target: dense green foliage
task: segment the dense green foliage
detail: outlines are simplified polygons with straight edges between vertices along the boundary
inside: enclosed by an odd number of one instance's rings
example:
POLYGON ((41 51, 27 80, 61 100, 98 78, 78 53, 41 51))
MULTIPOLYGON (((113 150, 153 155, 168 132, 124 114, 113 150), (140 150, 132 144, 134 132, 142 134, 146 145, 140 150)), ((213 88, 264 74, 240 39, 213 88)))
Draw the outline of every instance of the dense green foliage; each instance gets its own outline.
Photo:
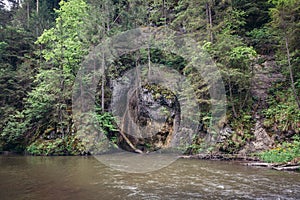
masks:
POLYGON ((293 142, 284 142, 280 145, 279 145, 275 148, 265 152, 263 152, 260 154, 259 155, 264 161, 271 162, 275 162, 279 163, 284 162, 288 162, 294 159, 295 158, 299 158, 300 156, 300 140, 299 136, 295 136, 293 142))
MULTIPOLYGON (((21 5, 11 0, 11 10, 5 9, 3 1, 0 2, 0 150, 27 152, 38 155, 78 155, 88 153, 80 139, 76 137, 72 109, 72 89, 77 72, 87 53, 103 40, 123 31, 145 26, 160 27, 166 26, 177 31, 179 35, 185 35, 194 39, 199 47, 206 50, 211 56, 220 70, 226 90, 228 108, 227 117, 219 127, 231 127, 233 134, 215 148, 228 153, 238 153, 243 146, 255 139, 253 131, 257 115, 263 116, 264 127, 278 145, 277 149, 262 154, 263 159, 270 161, 288 161, 295 157, 299 157, 299 138, 294 138, 294 142, 288 143, 284 140, 292 140, 293 136, 300 133, 300 27, 300 0, 294 0, 231 0, 176 0, 162 1, 150 0, 146 1, 134 0, 89 0, 47 1, 24 0, 21 5), (254 66, 262 66, 265 61, 260 59, 266 55, 280 67, 278 71, 283 77, 270 86, 267 99, 263 103, 260 96, 253 96, 254 66)), ((195 94, 201 110, 199 132, 194 134, 193 143, 188 147, 191 154, 201 151, 201 136, 205 135, 211 117, 209 111, 211 105, 208 85, 204 82, 200 74, 195 73, 187 66, 185 59, 171 53, 156 49, 141 49, 140 51, 125 55, 114 62, 114 66, 103 76, 97 87, 96 97, 97 109, 96 113, 91 113, 91 120, 97 121, 99 126, 115 145, 120 141, 114 117, 110 114, 111 88, 111 81, 119 77, 138 63, 145 64, 149 61, 165 65, 176 70, 191 81, 192 86, 186 89, 195 94)))

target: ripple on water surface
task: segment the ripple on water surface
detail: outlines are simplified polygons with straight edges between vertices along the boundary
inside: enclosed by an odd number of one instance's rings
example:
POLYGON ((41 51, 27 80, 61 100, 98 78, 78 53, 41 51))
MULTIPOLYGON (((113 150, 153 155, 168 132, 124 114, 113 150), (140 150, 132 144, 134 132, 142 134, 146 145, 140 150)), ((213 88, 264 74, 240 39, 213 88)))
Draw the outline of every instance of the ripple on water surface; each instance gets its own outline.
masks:
POLYGON ((120 199, 211 199, 300 199, 300 173, 275 171, 267 169, 249 167, 230 162, 207 161, 197 160, 188 160, 180 159, 155 171, 149 171, 146 173, 129 173, 116 170, 103 164, 93 157, 47 157, 13 156, 0 156, 0 200, 23 199, 37 200, 44 199, 64 199, 68 200, 87 199, 102 199, 100 200, 120 199))

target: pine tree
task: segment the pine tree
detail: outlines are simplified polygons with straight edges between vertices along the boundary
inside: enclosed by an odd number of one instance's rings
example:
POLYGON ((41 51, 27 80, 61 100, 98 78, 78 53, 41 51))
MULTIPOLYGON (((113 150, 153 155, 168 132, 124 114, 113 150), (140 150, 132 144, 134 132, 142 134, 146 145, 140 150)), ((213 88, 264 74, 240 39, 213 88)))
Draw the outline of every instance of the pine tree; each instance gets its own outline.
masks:
POLYGON ((300 14, 299 15, 300 9, 300 2, 296 0, 274 0, 270 1, 275 5, 275 8, 271 9, 270 13, 272 18, 272 22, 271 23, 278 32, 280 38, 283 38, 280 41, 284 50, 281 51, 286 53, 285 59, 288 70, 290 82, 291 89, 296 102, 300 111, 300 100, 296 85, 295 77, 293 67, 292 65, 294 64, 298 65, 294 62, 293 54, 295 53, 299 55, 299 50, 300 50, 299 46, 300 32, 299 24, 300 24, 299 20, 300 14))

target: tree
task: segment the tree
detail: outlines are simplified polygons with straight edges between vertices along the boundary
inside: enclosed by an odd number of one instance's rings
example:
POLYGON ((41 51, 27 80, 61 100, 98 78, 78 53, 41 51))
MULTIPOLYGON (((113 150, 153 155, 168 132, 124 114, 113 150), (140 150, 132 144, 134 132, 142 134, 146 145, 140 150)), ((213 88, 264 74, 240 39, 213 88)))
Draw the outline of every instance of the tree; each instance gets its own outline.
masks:
POLYGON ((14 132, 6 133, 2 133, 6 126, 10 121, 15 114, 22 111, 24 107, 24 99, 27 95, 31 88, 32 82, 31 78, 34 73, 33 66, 35 65, 35 61, 31 58, 33 54, 33 38, 24 29, 20 29, 16 27, 10 26, 8 21, 8 24, 0 30, 0 88, 1 92, 0 97, 0 130, 1 134, 0 136, 0 140, 4 140, 8 139, 11 135, 15 134, 14 132))
POLYGON ((69 112, 71 99, 71 89, 75 76, 83 57, 87 52, 87 48, 80 38, 80 32, 78 29, 83 26, 83 21, 87 15, 87 4, 82 0, 73 0, 68 2, 62 1, 60 3, 60 9, 56 11, 57 15, 55 27, 46 31, 38 38, 37 43, 45 46, 41 53, 46 62, 50 62, 51 68, 46 67, 46 68, 40 70, 39 76, 41 82, 34 91, 38 91, 40 87, 43 88, 49 88, 53 93, 57 95, 54 110, 55 114, 54 117, 58 126, 60 126, 60 131, 64 133, 65 126, 68 126, 67 130, 70 130, 69 126, 70 118, 71 117, 69 112), (54 76, 52 81, 48 79, 49 73, 56 73, 60 76, 54 76), (55 84, 51 86, 54 82, 55 84))
POLYGON ((247 30, 245 31, 250 31, 256 28, 258 29, 261 28, 271 20, 269 13, 269 9, 273 6, 270 2, 263 0, 232 0, 232 6, 234 9, 243 10, 247 16, 245 20, 245 24, 242 28, 247 30))
POLYGON ((42 32, 46 29, 48 29, 53 26, 53 23, 55 18, 54 9, 58 8, 58 4, 57 0, 56 1, 46 0, 42 1, 32 0, 24 0, 18 8, 12 11, 14 12, 13 17, 12 23, 15 27, 22 28, 36 38, 41 35, 42 32))
POLYGON ((202 0, 200 1, 192 0, 194 1, 180 0, 175 8, 176 13, 175 18, 172 23, 171 22, 172 27, 176 27, 180 31, 184 33, 191 33, 202 36, 206 31, 207 26, 206 7, 206 1, 202 0))
POLYGON ((252 72, 251 65, 255 58, 256 54, 255 50, 251 47, 247 47, 243 40, 236 34, 239 30, 245 23, 244 13, 245 12, 233 9, 228 12, 219 28, 221 30, 215 35, 216 40, 213 44, 209 42, 205 44, 206 49, 211 53, 216 60, 217 64, 221 71, 226 85, 227 93, 229 97, 229 104, 232 110, 233 117, 237 119, 240 113, 243 109, 250 97, 250 86, 251 76, 252 72))
POLYGON ((38 39, 36 43, 42 48, 36 52, 42 59, 38 62, 39 69, 34 82, 35 86, 28 95, 25 102, 25 108, 10 117, 10 120, 3 130, 2 135, 6 142, 12 146, 19 144, 21 145, 34 141, 41 136, 45 136, 45 134, 49 134, 50 130, 57 137, 63 137, 67 135, 71 132, 71 94, 73 81, 82 59, 86 52, 86 47, 80 38, 78 28, 80 28, 86 15, 87 4, 82 0, 73 0, 68 2, 60 1, 60 9, 56 11, 57 16, 55 27, 45 31, 38 39), (20 138, 23 138, 23 143, 20 144, 20 138), (24 137, 28 138, 25 141, 24 137))
POLYGON ((289 74, 291 89, 296 102, 300 111, 300 100, 296 88, 294 79, 294 75, 292 63, 291 51, 294 52, 299 49, 300 29, 299 27, 300 23, 299 21, 300 13, 299 15, 300 9, 300 2, 296 0, 270 0, 275 6, 275 8, 271 9, 270 12, 273 27, 277 30, 280 37, 282 38, 281 43, 285 48, 287 65, 289 74))

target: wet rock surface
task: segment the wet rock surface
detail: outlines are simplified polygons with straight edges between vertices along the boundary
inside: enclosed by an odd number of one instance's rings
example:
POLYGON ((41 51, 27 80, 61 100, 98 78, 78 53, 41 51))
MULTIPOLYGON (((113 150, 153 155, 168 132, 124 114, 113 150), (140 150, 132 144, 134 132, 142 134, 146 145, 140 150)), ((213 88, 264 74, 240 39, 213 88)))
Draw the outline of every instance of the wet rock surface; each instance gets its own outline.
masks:
POLYGON ((253 66, 253 76, 252 81, 251 94, 258 99, 258 100, 261 105, 266 105, 264 104, 268 96, 268 90, 272 85, 272 84, 276 82, 284 79, 284 76, 279 72, 279 68, 272 57, 270 56, 261 56, 260 60, 261 58, 265 61, 261 64, 257 64, 253 66))
MULTIPOLYGON (((251 82, 251 94, 257 102, 253 105, 252 116, 253 125, 250 131, 251 139, 246 140, 246 141, 240 148, 237 153, 241 155, 248 155, 252 153, 259 152, 270 149, 275 146, 274 138, 263 125, 264 121, 264 117, 260 112, 268 106, 267 101, 269 95, 269 88, 275 83, 284 79, 284 77, 279 71, 279 66, 275 62, 273 56, 261 56, 258 58, 264 61, 260 64, 255 64, 252 69, 253 74, 251 82)), ((233 136, 237 134, 245 134, 243 133, 239 133, 233 134, 237 131, 232 127, 225 126, 221 130, 219 134, 219 142, 226 144, 227 141, 232 140, 237 143, 238 142, 233 136)))
MULTIPOLYGON (((158 85, 152 84, 145 84, 133 92, 130 97, 127 111, 123 118, 121 130, 135 147, 143 152, 154 151, 160 149, 169 147, 174 133, 180 122, 180 106, 176 96, 170 91, 158 85)), ((121 137, 119 141, 120 146, 124 149, 129 151, 133 150, 129 146, 127 142, 121 137)))
POLYGON ((247 154, 260 151, 267 150, 273 147, 274 143, 274 138, 270 137, 269 135, 263 126, 262 122, 261 121, 257 121, 255 125, 254 132, 255 133, 253 133, 255 137, 254 140, 249 143, 247 143, 244 147, 239 153, 239 154, 244 155, 242 154, 247 154))

